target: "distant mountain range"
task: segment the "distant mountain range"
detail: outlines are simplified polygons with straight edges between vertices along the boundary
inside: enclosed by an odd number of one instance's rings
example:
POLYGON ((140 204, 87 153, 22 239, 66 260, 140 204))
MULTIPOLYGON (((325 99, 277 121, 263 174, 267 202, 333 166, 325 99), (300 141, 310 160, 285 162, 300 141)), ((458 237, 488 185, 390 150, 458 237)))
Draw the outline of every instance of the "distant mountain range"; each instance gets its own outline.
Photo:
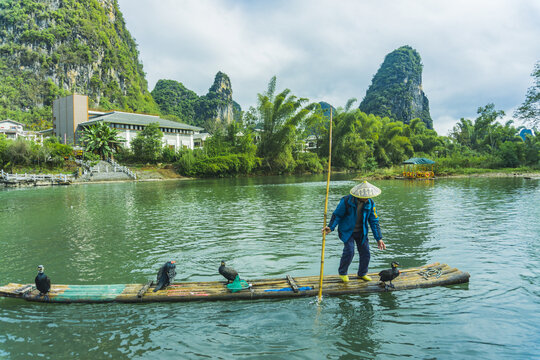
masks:
MULTIPOLYGON (((206 95, 200 96, 175 80, 159 80, 150 94, 135 41, 127 29, 116 0, 0 0, 0 98, 0 119, 10 119, 24 123, 35 129, 42 129, 52 126, 52 103, 54 99, 73 93, 88 95, 90 108, 105 110, 118 110, 157 114, 170 119, 208 128, 218 123, 226 124, 241 117, 241 108, 233 99, 231 81, 225 73, 218 72, 212 85, 206 95)), ((429 112, 429 103, 422 89, 421 79, 422 69, 420 57, 414 49, 404 46, 387 55, 360 105, 362 111, 395 118, 406 123, 418 116, 432 129, 432 122, 429 112)))

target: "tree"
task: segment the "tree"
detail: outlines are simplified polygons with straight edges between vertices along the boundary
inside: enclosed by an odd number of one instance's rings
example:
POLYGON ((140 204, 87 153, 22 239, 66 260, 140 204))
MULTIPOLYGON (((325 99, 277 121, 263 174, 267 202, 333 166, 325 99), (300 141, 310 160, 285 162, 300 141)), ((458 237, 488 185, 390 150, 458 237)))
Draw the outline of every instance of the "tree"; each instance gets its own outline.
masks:
POLYGON ((258 95, 257 117, 262 126, 261 140, 258 147, 258 152, 260 156, 264 158, 267 165, 275 172, 289 171, 294 169, 294 163, 293 152, 296 142, 296 138, 298 127, 316 107, 315 103, 305 106, 304 105, 309 99, 295 97, 288 88, 276 95, 275 93, 276 85, 276 77, 274 76, 270 81, 266 92, 258 95))
POLYGON ((534 79, 534 85, 529 88, 527 92, 525 100, 521 106, 516 110, 514 116, 515 116, 529 123, 533 126, 540 126, 540 60, 535 65, 535 69, 531 75, 534 79))
POLYGON ((335 165, 354 169, 372 169, 375 165, 373 154, 374 148, 374 144, 377 138, 377 133, 380 126, 380 119, 373 115, 368 115, 358 109, 351 110, 351 101, 350 99, 344 109, 338 107, 335 117, 335 126, 332 137, 334 158, 333 162, 335 165))
POLYGON ((141 161, 146 162, 155 163, 160 158, 162 146, 162 140, 163 134, 159 128, 159 123, 151 123, 143 129, 131 143, 131 147, 135 157, 141 161))
POLYGON ((479 117, 475 120, 473 137, 474 141, 472 146, 476 146, 475 150, 485 151, 486 150, 493 152, 495 147, 496 139, 494 136, 494 129, 497 127, 496 120, 505 115, 504 111, 500 110, 499 111, 495 110, 495 106, 492 102, 483 107, 479 107, 477 111, 479 117))
POLYGON ((459 122, 454 126, 449 135, 450 138, 454 140, 461 145, 466 146, 472 149, 473 145, 472 143, 473 139, 474 127, 472 121, 468 119, 461 118, 459 122))
POLYGON ((375 147, 375 156, 379 164, 379 165, 386 166, 394 164, 399 164, 407 158, 414 154, 414 150, 408 137, 403 135, 404 129, 404 124, 399 121, 395 122, 386 117, 382 119, 383 125, 381 129, 378 141, 375 147))
POLYGON ((427 128, 421 119, 417 118, 411 120, 410 124, 404 126, 404 136, 408 137, 414 149, 414 153, 420 153, 426 155, 432 154, 435 149, 443 145, 442 139, 437 135, 436 131, 427 128))
POLYGON ((113 156, 113 153, 116 152, 124 140, 120 139, 117 130, 110 127, 106 122, 99 122, 85 129, 82 136, 81 141, 84 145, 86 151, 94 153, 100 156, 101 159, 105 159, 113 156))

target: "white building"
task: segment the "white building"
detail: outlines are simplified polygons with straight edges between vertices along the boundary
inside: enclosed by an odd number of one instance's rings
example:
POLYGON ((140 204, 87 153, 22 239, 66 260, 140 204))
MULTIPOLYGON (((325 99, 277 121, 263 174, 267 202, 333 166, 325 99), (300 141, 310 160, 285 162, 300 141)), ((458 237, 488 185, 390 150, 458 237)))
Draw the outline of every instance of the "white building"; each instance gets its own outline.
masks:
POLYGON ((103 122, 108 123, 111 128, 117 129, 119 136, 125 140, 125 146, 130 147, 131 142, 137 135, 141 131, 147 126, 152 123, 158 123, 163 136, 162 140, 163 145, 175 150, 183 148, 194 149, 194 135, 200 132, 202 128, 189 125, 173 121, 162 119, 158 116, 113 111, 106 113, 95 113, 88 121, 78 124, 76 131, 76 141, 80 138, 84 129, 99 122, 103 122))
POLYGON ((9 139, 16 139, 20 137, 37 142, 43 143, 43 135, 32 131, 24 131, 24 124, 9 119, 0 121, 0 133, 2 133, 9 139))
POLYGON ((142 130, 151 123, 158 123, 163 135, 162 141, 164 146, 177 150, 185 147, 190 149, 194 149, 194 135, 199 133, 203 128, 193 126, 173 121, 162 119, 159 116, 115 111, 105 112, 88 110, 88 96, 75 94, 58 99, 53 102, 53 132, 60 139, 62 143, 76 144, 82 135, 82 131, 87 127, 100 122, 108 123, 110 127, 117 129, 119 136, 125 140, 125 146, 130 147, 131 142, 137 135, 142 130))

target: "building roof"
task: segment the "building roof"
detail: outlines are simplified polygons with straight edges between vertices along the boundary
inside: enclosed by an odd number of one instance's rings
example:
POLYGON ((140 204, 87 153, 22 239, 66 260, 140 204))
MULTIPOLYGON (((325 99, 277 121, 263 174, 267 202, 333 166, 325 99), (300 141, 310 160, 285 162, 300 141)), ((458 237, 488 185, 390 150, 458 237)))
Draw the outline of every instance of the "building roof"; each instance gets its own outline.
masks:
POLYGON ((117 111, 113 111, 102 115, 98 115, 90 118, 90 120, 79 124, 85 126, 92 125, 98 122, 105 121, 103 122, 134 125, 140 125, 145 126, 151 123, 159 123, 160 127, 199 131, 204 130, 202 128, 160 118, 159 116, 121 112, 117 111))
POLYGON ((25 125, 21 123, 10 119, 6 119, 4 120, 0 120, 0 123, 7 122, 13 123, 19 125, 23 126, 25 125))
POLYGON ((432 164, 436 163, 432 160, 425 158, 411 158, 403 162, 403 164, 432 164))

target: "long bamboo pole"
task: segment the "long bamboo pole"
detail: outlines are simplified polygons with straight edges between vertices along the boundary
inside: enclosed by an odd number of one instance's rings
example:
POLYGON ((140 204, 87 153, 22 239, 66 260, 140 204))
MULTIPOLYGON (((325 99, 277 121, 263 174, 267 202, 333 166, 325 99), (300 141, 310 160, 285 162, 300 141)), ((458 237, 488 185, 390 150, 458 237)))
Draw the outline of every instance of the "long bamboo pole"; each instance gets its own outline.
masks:
MULTIPOLYGON (((326 189, 326 194, 324 212, 324 222, 323 227, 327 226, 327 219, 328 201, 330 181, 331 169, 332 140, 332 109, 330 106, 330 116, 329 139, 329 148, 328 169, 326 189)), ((323 231, 322 236, 321 264, 320 269, 319 289, 318 296, 318 301, 319 303, 322 299, 323 275, 324 271, 324 263, 325 243, 326 233, 327 232, 323 231)))

